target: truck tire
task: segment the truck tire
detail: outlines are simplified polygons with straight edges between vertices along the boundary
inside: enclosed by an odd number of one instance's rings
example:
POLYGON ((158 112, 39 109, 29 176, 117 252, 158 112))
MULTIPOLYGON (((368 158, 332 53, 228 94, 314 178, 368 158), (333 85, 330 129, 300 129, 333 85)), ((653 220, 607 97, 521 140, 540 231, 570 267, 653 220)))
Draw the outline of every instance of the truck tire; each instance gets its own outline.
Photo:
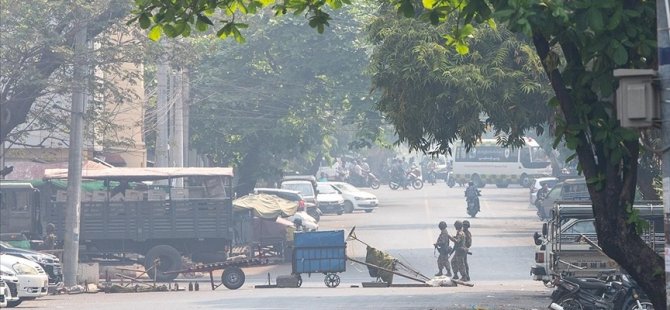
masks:
POLYGON ((238 267, 235 266, 224 269, 222 276, 222 283, 227 289, 234 290, 240 288, 244 284, 245 280, 245 275, 242 269, 238 267))
POLYGON ((145 255, 145 263, 144 265, 150 278, 155 279, 159 282, 168 282, 174 280, 179 274, 164 274, 163 272, 180 270, 181 268, 182 257, 178 250, 171 246, 167 245, 158 245, 151 248, 145 255), (153 265, 155 260, 158 260, 158 264, 155 268, 151 268, 153 265))
POLYGON ((16 307, 21 304, 23 300, 21 299, 14 301, 7 301, 7 306, 8 308, 12 308, 16 307))

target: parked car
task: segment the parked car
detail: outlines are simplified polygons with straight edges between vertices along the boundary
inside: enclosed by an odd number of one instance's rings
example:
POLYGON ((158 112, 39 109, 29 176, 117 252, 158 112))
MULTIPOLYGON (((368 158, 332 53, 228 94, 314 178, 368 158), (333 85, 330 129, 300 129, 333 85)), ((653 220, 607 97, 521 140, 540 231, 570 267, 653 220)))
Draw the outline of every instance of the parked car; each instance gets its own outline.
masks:
MULTIPOLYGON (((300 191, 286 189, 270 188, 255 188, 253 193, 259 194, 261 193, 274 195, 284 199, 298 203, 298 208, 301 209, 309 214, 320 214, 320 212, 317 208, 317 206, 315 203, 306 201, 302 195, 300 191)), ((317 221, 314 217, 311 218, 317 221)))
POLYGON ((2 294, 2 299, 4 299, 4 302, 0 302, 0 307, 14 307, 18 306, 22 302, 18 296, 18 284, 19 280, 16 276, 10 275, 11 271, 10 267, 5 267, 0 264, 0 294, 2 294))
POLYGON ((342 182, 325 182, 328 184, 332 185, 343 197, 345 201, 344 204, 344 212, 351 213, 355 210, 362 210, 368 213, 372 212, 378 205, 378 200, 375 195, 361 190, 348 183, 342 182))
POLYGON ((309 215, 313 217, 316 221, 320 220, 321 211, 317 198, 317 189, 316 191, 317 184, 315 176, 294 175, 296 176, 285 176, 280 182, 280 188, 296 191, 302 196, 306 203, 310 203, 316 206, 315 208, 305 208, 309 215))
POLYGON ((585 179, 583 178, 579 178, 577 179, 568 179, 563 182, 557 183, 555 185, 549 192, 546 198, 542 201, 540 206, 538 206, 538 216, 542 219, 547 219, 551 218, 551 211, 557 201, 586 201, 590 200, 590 196, 585 179))
POLYGON ((0 241, 0 253, 21 257, 32 261, 39 264, 49 276, 49 286, 55 286, 62 282, 62 266, 58 257, 54 255, 46 253, 14 247, 9 243, 0 241))
MULTIPOLYGON (((0 264, 6 268, 2 268, 2 276, 15 276, 18 278, 17 295, 20 300, 12 303, 16 305, 26 300, 33 300, 39 297, 46 296, 48 293, 48 276, 42 267, 38 264, 30 260, 19 257, 6 254, 0 254, 0 264)), ((13 306, 9 303, 8 301, 8 306, 13 306)))
POLYGON ((548 189, 550 190, 559 182, 558 178, 554 177, 539 177, 541 178, 536 178, 533 182, 530 187, 530 196, 529 200, 530 204, 534 206, 535 202, 537 198, 537 194, 538 190, 542 188, 543 184, 547 184, 548 185, 548 189))
POLYGON ((345 201, 343 196, 332 186, 328 184, 319 182, 317 185, 317 193, 318 191, 317 199, 320 210, 324 213, 332 213, 340 215, 344 213, 344 205, 345 201))

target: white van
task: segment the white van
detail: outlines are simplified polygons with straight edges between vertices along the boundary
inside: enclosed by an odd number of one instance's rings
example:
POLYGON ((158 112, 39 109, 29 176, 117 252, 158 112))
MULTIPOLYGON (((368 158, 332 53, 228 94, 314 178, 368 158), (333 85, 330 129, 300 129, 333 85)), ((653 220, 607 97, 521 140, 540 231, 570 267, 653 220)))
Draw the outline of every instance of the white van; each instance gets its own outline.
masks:
POLYGON ((18 277, 17 294, 19 298, 18 304, 26 300, 32 300, 39 297, 46 296, 48 293, 48 276, 42 267, 38 264, 29 260, 22 258, 5 254, 0 254, 0 264, 2 267, 2 275, 13 276, 18 277))

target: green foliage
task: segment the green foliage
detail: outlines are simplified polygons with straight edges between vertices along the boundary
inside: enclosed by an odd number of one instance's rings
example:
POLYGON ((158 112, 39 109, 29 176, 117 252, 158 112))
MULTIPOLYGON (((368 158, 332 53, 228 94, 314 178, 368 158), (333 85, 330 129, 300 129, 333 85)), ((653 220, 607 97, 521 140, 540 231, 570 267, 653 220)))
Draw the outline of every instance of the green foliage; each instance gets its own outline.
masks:
POLYGON ((268 0, 182 0, 178 1, 168 0, 138 0, 134 2, 136 6, 133 12, 134 17, 128 21, 128 24, 138 23, 141 29, 150 29, 148 36, 151 40, 157 40, 164 34, 171 38, 181 36, 188 37, 191 33, 190 25, 200 32, 206 31, 212 27, 218 27, 217 36, 222 39, 232 37, 239 43, 245 42, 241 30, 245 28, 243 24, 235 22, 241 16, 255 14, 268 7, 277 15, 284 15, 291 12, 296 15, 307 14, 309 26, 315 29, 322 34, 331 19, 331 15, 324 10, 328 7, 334 9, 340 9, 343 4, 351 4, 350 0, 328 0, 322 1, 300 0, 286 0, 282 1, 268 0), (217 20, 216 24, 212 19, 217 20))
POLYGON ((529 128, 541 132, 550 110, 543 103, 548 99, 549 89, 539 60, 525 43, 504 28, 494 30, 486 25, 473 26, 469 25, 460 28, 460 34, 470 37, 467 55, 454 54, 446 45, 450 45, 450 36, 446 34, 447 40, 440 35, 449 25, 433 27, 425 23, 411 19, 397 19, 386 11, 368 27, 370 39, 375 45, 371 66, 374 87, 381 95, 377 107, 395 127, 401 143, 406 142, 416 150, 429 151, 436 147, 443 152, 449 151, 449 145, 456 140, 463 140, 467 147, 473 147, 486 131, 491 130, 499 134, 506 133, 509 137, 503 141, 505 145, 517 146, 522 142, 521 138, 529 128))
POLYGON ((369 86, 363 71, 367 60, 366 49, 356 45, 357 22, 347 13, 341 12, 336 15, 349 22, 338 25, 337 29, 319 36, 311 35, 311 30, 301 25, 295 17, 287 16, 276 18, 262 15, 260 19, 246 19, 252 31, 244 45, 217 42, 198 66, 192 88, 197 105, 192 106, 191 115, 192 145, 202 154, 206 154, 218 164, 239 166, 252 155, 256 156, 258 165, 254 169, 253 178, 270 178, 291 167, 305 171, 318 157, 341 144, 346 145, 358 128, 365 128, 365 113, 372 110, 371 100, 367 97, 369 86))

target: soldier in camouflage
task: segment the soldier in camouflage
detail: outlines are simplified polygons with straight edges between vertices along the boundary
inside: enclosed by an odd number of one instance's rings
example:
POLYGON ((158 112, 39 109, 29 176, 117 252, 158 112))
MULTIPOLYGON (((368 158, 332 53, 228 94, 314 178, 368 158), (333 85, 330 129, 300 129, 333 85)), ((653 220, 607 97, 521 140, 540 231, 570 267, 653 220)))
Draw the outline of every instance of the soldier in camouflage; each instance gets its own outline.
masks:
POLYGON ((464 281, 468 281, 470 280, 469 276, 470 274, 469 270, 469 266, 467 258, 467 253, 469 253, 469 250, 472 245, 472 235, 470 231, 469 230, 470 226, 470 222, 468 220, 464 220, 466 221, 463 221, 463 231, 465 239, 464 243, 466 250, 466 254, 464 257, 464 261, 466 273, 469 277, 464 281))
POLYGON ((463 226, 461 221, 457 221, 453 224, 457 231, 456 235, 452 237, 452 241, 454 241, 454 254, 451 263, 454 274, 453 279, 459 279, 459 272, 463 281, 469 281, 469 277, 467 272, 465 268, 465 257, 467 254, 467 250, 465 246, 465 237, 464 233, 462 229, 463 226))
POLYGON ((449 245, 450 237, 447 230, 447 226, 446 222, 442 221, 437 225, 441 232, 434 246, 438 250, 439 254, 437 261, 438 269, 438 273, 434 276, 443 276, 442 269, 446 269, 446 276, 452 276, 449 260, 450 250, 449 245))

